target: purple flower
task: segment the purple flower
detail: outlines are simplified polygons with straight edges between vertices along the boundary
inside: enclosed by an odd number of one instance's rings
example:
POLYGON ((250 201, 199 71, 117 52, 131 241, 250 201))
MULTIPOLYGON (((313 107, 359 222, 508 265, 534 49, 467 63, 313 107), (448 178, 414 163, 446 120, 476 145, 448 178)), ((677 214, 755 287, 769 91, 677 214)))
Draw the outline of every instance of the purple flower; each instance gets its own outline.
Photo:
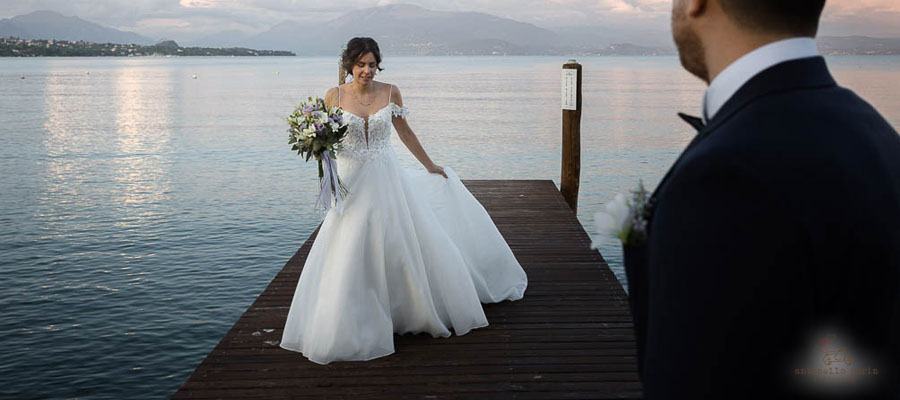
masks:
POLYGON ((315 123, 315 128, 317 133, 322 132, 324 125, 319 123, 315 123))
POLYGON ((333 121, 338 124, 342 124, 342 116, 339 114, 335 114, 333 117, 333 121))
POLYGON ((314 111, 314 107, 311 105, 305 105, 302 109, 302 110, 304 114, 308 114, 314 111))

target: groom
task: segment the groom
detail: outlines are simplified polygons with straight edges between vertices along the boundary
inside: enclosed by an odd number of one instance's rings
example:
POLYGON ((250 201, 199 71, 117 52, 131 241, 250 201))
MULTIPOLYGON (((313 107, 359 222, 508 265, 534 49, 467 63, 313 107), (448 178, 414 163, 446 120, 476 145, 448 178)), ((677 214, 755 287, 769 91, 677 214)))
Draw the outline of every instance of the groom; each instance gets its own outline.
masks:
POLYGON ((834 394, 856 398, 899 398, 900 322, 900 137, 875 109, 851 91, 836 85, 813 41, 824 0, 674 0, 672 28, 683 68, 708 83, 700 118, 682 116, 699 131, 653 193, 646 237, 641 247, 627 246, 625 255, 644 391, 647 399, 815 397, 834 394), (855 382, 822 383, 829 367, 846 370, 868 367, 869 374, 855 376, 855 382))

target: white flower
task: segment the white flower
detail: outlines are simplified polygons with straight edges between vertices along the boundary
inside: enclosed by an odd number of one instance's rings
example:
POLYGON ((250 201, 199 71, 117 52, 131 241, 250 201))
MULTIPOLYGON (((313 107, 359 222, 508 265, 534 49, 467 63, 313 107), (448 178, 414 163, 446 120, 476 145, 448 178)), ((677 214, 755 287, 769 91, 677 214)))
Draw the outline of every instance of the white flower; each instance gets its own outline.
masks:
POLYGON ((626 196, 620 193, 615 196, 611 201, 606 204, 605 209, 594 214, 595 222, 595 226, 598 236, 595 240, 592 240, 591 248, 595 249, 603 242, 608 239, 615 238, 626 228, 626 224, 629 222, 630 210, 626 196))

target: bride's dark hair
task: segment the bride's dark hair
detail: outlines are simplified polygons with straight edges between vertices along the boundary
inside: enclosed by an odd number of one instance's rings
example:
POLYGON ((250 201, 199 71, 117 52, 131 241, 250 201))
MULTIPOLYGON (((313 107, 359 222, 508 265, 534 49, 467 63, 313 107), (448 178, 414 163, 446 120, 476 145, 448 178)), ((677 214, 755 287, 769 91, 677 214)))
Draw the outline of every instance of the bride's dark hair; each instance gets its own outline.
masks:
POLYGON ((382 59, 378 44, 375 40, 369 37, 355 37, 349 40, 341 56, 341 64, 346 74, 352 74, 354 64, 364 55, 371 52, 375 58, 378 65, 377 68, 379 71, 383 71, 380 65, 382 59))

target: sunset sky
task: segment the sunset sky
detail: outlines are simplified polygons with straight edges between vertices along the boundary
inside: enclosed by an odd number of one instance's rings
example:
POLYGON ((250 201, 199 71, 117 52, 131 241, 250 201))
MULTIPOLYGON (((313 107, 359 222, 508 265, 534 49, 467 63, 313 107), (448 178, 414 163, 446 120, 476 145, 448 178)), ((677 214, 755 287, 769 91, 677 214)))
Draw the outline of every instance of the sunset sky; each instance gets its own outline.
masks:
MULTIPOLYGON (((253 33, 263 31, 275 24, 290 19, 302 22, 312 22, 333 19, 348 11, 395 3, 413 4, 435 10, 482 12, 510 18, 548 28, 567 26, 600 26, 630 30, 668 30, 671 0, 407 0, 334 0, 326 2, 319 0, 0 0, 0 18, 6 18, 38 10, 52 10, 123 30, 133 31, 152 37, 190 38, 202 36, 225 30, 238 30, 253 33)), ((863 35, 881 37, 900 37, 900 0, 828 0, 823 17, 820 34, 829 35, 863 35)))

